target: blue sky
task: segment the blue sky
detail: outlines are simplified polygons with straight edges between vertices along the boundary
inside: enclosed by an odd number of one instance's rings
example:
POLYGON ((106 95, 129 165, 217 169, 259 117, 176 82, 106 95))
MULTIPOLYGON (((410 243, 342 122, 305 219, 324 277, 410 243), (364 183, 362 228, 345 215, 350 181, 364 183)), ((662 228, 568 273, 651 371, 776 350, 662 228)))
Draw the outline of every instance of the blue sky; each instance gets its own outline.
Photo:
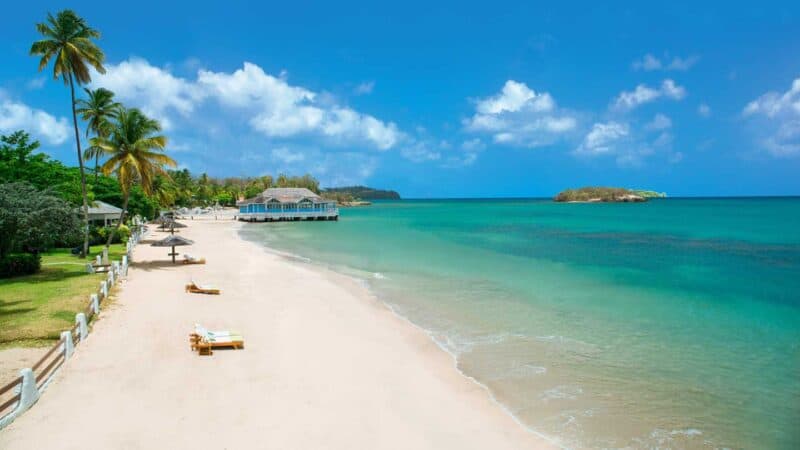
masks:
POLYGON ((107 75, 95 77, 92 85, 108 87, 127 105, 139 107, 162 121, 170 138, 169 152, 187 169, 217 176, 312 172, 326 187, 356 183, 395 189, 407 197, 549 196, 568 186, 613 185, 658 189, 673 195, 800 195, 800 6, 793 2, 710 5, 674 2, 664 5, 521 2, 395 3, 306 2, 246 4, 237 2, 138 2, 122 11, 112 2, 34 2, 4 4, 5 21, 0 30, 0 133, 24 127, 42 141, 44 151, 73 165, 75 161, 67 88, 36 70, 38 61, 27 53, 36 36, 34 24, 51 12, 70 6, 104 34, 99 42, 107 56, 107 75))

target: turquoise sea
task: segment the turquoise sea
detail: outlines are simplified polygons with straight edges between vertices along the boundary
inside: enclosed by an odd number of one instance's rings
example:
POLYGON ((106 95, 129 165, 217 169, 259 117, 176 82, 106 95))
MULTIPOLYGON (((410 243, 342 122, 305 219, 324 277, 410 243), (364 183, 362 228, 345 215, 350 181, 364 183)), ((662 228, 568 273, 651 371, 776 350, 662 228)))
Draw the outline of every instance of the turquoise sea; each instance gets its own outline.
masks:
POLYGON ((644 204, 556 204, 548 200, 431 200, 383 202, 369 207, 342 209, 339 222, 256 223, 243 226, 243 237, 358 278, 395 311, 428 331, 438 344, 454 356, 459 369, 486 386, 498 402, 526 426, 570 448, 712 448, 800 449, 800 198, 743 198, 739 199, 657 199, 644 204))

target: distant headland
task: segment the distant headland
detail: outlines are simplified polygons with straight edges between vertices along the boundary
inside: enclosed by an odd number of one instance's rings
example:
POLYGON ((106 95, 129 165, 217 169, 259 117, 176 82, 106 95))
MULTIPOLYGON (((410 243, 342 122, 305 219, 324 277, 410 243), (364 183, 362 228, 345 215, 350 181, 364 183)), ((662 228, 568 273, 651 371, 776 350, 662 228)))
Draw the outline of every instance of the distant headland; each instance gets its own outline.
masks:
POLYGON ((667 194, 649 190, 641 190, 613 187, 580 187, 582 188, 564 190, 554 197, 554 202, 583 202, 587 203, 604 202, 644 202, 651 198, 665 198, 667 194))
POLYGON ((322 196, 328 198, 336 200, 340 206, 362 206, 371 205, 370 200, 399 200, 401 198, 398 192, 391 190, 383 190, 359 185, 355 186, 328 188, 322 192, 322 196))

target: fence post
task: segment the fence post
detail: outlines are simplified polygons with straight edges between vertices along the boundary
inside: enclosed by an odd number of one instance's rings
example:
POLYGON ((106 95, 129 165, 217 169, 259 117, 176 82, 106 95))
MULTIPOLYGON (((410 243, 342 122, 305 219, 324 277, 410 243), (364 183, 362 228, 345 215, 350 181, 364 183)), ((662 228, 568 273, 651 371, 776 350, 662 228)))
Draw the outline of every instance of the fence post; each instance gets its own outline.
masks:
POLYGON ((75 322, 79 325, 80 341, 83 342, 86 338, 88 334, 88 327, 86 318, 85 313, 81 312, 76 314, 75 318, 75 322))
POLYGON ((91 294, 90 298, 93 310, 95 315, 99 314, 100 310, 99 303, 99 299, 97 294, 91 294))
POLYGON ((113 270, 110 270, 108 273, 107 280, 112 287, 114 283, 114 275, 113 270))
POLYGON ((71 331, 64 331, 60 334, 63 341, 64 339, 64 352, 65 360, 72 356, 74 349, 74 344, 72 339, 72 335, 71 331))
POLYGON ((102 300, 105 300, 106 296, 105 293, 105 282, 103 281, 100 282, 99 293, 100 295, 102 300))
POLYGON ((98 266, 102 264, 101 260, 101 256, 99 255, 97 255, 96 258, 96 265, 98 265, 98 266))

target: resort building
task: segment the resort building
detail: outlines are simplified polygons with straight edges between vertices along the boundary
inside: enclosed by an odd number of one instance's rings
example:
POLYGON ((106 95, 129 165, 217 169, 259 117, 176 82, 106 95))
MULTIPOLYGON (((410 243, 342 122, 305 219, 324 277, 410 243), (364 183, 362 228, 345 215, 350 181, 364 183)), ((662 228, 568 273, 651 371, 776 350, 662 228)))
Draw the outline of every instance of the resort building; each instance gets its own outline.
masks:
POLYGON ((107 226, 115 224, 119 220, 122 209, 107 203, 100 201, 94 201, 89 205, 88 212, 88 217, 90 222, 99 225, 107 226))
POLYGON ((269 188, 254 198, 242 200, 236 203, 239 208, 238 220, 253 221, 305 220, 338 220, 339 212, 335 201, 325 199, 305 188, 269 188))

